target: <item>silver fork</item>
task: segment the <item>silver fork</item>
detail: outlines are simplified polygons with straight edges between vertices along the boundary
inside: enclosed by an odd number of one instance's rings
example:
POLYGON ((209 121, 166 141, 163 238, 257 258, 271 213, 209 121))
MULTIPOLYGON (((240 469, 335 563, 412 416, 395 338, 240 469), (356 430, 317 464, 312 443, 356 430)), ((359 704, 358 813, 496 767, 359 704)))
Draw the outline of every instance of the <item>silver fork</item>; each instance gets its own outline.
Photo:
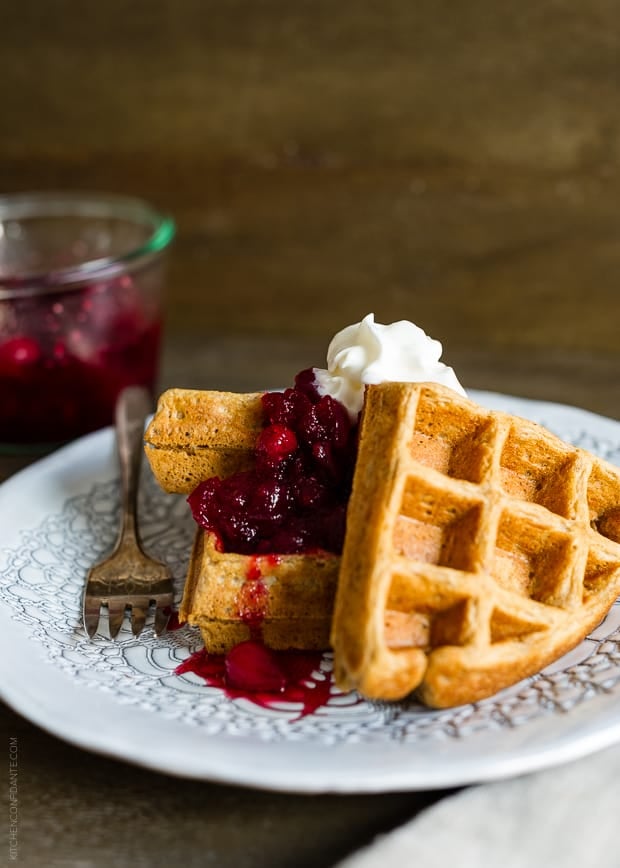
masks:
POLYGON ((173 589, 170 571, 166 565, 145 554, 140 539, 137 521, 137 496, 145 419, 151 406, 148 391, 140 387, 129 387, 120 394, 116 409, 116 436, 121 475, 121 526, 113 554, 89 569, 83 599, 83 621, 87 634, 92 638, 97 631, 102 606, 108 610, 110 636, 115 639, 122 625, 126 610, 130 609, 132 633, 137 636, 142 632, 151 604, 155 605, 154 624, 156 636, 165 631, 173 601, 173 589))

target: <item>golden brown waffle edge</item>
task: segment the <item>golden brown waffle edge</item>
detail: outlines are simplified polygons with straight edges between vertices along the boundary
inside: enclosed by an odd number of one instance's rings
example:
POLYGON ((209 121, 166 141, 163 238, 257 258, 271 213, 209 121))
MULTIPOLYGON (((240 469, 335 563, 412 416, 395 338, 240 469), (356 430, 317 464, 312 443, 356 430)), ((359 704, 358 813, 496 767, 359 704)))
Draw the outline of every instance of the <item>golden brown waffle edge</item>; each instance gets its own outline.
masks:
POLYGON ((536 672, 578 644, 604 616, 620 591, 620 470, 566 443, 538 425, 503 413, 488 411, 446 388, 429 384, 387 383, 367 388, 360 433, 360 443, 331 632, 336 680, 341 689, 356 689, 369 698, 396 700, 414 691, 429 706, 445 707, 480 700, 536 672))
POLYGON ((224 477, 250 466, 252 461, 252 451, 262 428, 263 421, 261 393, 239 393, 182 389, 169 389, 160 396, 155 415, 147 427, 144 440, 145 454, 157 481, 166 492, 190 494, 199 483, 213 476, 224 477))
POLYGON ((325 650, 329 647, 329 636, 340 561, 336 555, 278 555, 250 556, 218 551, 214 535, 197 529, 180 614, 180 619, 200 628, 205 647, 211 653, 224 653, 240 642, 253 638, 257 630, 266 646, 274 649, 325 650))

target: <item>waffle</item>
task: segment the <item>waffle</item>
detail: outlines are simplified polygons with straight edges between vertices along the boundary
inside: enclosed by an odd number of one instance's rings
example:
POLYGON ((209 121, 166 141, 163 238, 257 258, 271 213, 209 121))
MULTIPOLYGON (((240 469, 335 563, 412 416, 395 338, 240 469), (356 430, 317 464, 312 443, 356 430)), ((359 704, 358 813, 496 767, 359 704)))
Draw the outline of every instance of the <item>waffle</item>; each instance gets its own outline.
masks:
MULTIPOLYGON (((248 556, 217 551, 214 536, 199 528, 196 532, 179 617, 190 624, 200 628, 205 647, 210 653, 222 653, 259 632, 266 645, 275 649, 323 650, 329 648, 329 636, 340 561, 337 555, 314 555, 248 556)), ((145 434, 145 452, 155 477, 165 491, 177 493, 190 493, 198 483, 212 476, 222 477, 251 466, 255 442, 262 428, 261 393, 240 394, 236 393, 171 389, 160 397, 156 413, 145 434)))
POLYGON ((157 411, 145 432, 145 452, 156 479, 165 491, 189 494, 200 482, 213 476, 224 477, 251 466, 254 446, 263 424, 261 393, 238 393, 181 389, 170 389, 162 394, 158 402, 157 411))
POLYGON ((397 700, 415 690, 423 703, 440 708, 480 700, 536 672, 575 646, 600 622, 620 592, 620 470, 560 440, 538 425, 503 413, 487 411, 443 386, 388 383, 367 388, 360 433, 360 442, 331 633, 336 683, 343 689, 355 689, 372 699, 397 700))
POLYGON ((199 529, 196 534, 180 612, 180 619, 200 628, 205 647, 210 653, 224 653, 240 642, 258 635, 267 646, 274 649, 323 650, 329 648, 329 636, 340 562, 337 555, 280 555, 250 556, 217 551, 214 535, 199 529))

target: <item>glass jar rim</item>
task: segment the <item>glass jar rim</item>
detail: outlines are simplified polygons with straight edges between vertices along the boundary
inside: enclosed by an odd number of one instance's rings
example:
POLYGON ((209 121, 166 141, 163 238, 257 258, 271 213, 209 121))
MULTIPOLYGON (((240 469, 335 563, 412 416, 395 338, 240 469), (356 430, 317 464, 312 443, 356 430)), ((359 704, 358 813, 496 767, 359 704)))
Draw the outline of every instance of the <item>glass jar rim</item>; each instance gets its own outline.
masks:
POLYGON ((6 274, 0 273, 0 300, 76 288, 88 281, 110 279, 129 270, 133 271, 164 251, 174 238, 176 230, 173 218, 158 211, 142 199, 118 194, 73 191, 69 192, 31 192, 0 195, 0 229, 4 221, 41 217, 84 217, 103 218, 116 217, 151 227, 151 231, 143 243, 119 255, 86 259, 78 264, 46 271, 28 270, 6 274))

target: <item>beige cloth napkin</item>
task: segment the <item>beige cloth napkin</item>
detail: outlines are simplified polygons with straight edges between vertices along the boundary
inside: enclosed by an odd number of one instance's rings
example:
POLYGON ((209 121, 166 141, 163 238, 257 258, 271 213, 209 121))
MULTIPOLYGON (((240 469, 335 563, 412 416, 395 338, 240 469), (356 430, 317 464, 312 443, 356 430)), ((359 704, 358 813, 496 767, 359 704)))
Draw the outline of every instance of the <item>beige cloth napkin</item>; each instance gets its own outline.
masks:
POLYGON ((564 766, 510 780, 469 788, 436 804, 405 825, 344 860, 335 868, 391 868, 395 866, 422 868, 545 868, 620 868, 620 746, 616 746, 564 766))

